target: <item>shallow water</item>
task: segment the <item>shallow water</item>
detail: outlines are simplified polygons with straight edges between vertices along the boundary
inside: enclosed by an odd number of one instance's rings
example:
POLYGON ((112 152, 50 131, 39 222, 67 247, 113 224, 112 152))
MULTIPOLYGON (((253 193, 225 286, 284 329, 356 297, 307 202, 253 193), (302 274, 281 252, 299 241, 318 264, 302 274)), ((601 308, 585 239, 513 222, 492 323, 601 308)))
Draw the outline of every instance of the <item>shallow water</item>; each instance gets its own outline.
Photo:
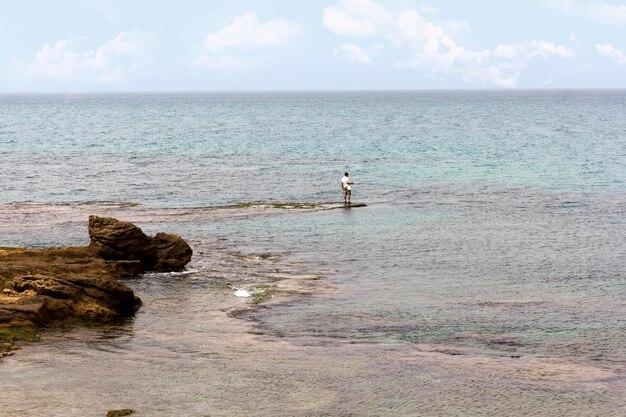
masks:
POLYGON ((150 233, 167 229, 190 239, 196 251, 187 275, 150 275, 129 282, 145 303, 135 318, 119 325, 50 329, 37 344, 26 347, 0 364, 0 401, 9 415, 102 415, 109 408, 131 407, 144 415, 407 415, 532 415, 624 415, 625 330, 626 226, 625 222, 626 92, 585 91, 577 92, 470 92, 210 95, 0 96, 0 202, 0 245, 52 245, 85 243, 87 214, 100 213, 134 221, 150 233), (233 297, 233 291, 291 276, 296 283, 311 275, 320 277, 306 288, 314 294, 287 298, 238 318, 227 314, 251 302, 233 297), (345 168, 358 180, 353 197, 369 206, 355 209, 287 209, 225 205, 249 201, 329 202, 337 199, 337 182, 345 168), (137 202, 138 206, 93 202, 137 202))

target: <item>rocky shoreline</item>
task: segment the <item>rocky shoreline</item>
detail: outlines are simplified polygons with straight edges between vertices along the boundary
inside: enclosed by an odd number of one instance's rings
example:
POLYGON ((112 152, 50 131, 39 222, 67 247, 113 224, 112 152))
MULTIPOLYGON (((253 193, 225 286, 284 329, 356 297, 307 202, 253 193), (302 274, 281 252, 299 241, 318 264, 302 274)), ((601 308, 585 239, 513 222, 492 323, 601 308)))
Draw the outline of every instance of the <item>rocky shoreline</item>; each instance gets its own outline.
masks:
POLYGON ((139 228, 131 223, 108 217, 89 216, 88 230, 91 243, 87 246, 43 249, 0 247, 0 359, 16 348, 16 342, 35 339, 39 330, 55 323, 77 320, 88 320, 106 322, 132 315, 141 306, 141 301, 128 286, 121 283, 119 279, 135 277, 147 271, 168 272, 182 270, 192 257, 192 248, 180 237, 173 234, 159 233, 152 237, 148 236, 139 228))

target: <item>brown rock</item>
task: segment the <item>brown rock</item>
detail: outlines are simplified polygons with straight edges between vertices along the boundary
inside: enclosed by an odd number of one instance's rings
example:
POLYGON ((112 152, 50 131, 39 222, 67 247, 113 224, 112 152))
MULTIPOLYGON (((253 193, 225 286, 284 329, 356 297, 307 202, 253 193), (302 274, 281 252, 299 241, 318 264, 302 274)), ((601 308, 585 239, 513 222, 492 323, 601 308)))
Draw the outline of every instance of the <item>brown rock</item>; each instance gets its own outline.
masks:
POLYGON ((128 416, 134 413, 135 411, 131 409, 120 409, 118 410, 109 410, 107 413, 107 417, 121 417, 128 416))
POLYGON ((177 235, 164 233, 159 233, 153 237, 146 236, 141 229, 131 223, 117 220, 113 218, 89 216, 89 234, 91 241, 89 246, 96 255, 105 259, 118 260, 139 260, 145 269, 163 272, 182 270, 191 259, 192 249, 184 240, 177 235))
POLYGON ((89 216, 88 230, 91 241, 90 246, 97 255, 105 259, 122 260, 142 260, 150 243, 150 238, 138 227, 128 222, 124 222, 113 218, 94 216, 89 216))
POLYGON ((183 269, 186 264, 190 262, 193 252, 191 248, 180 236, 174 234, 158 233, 152 238, 152 242, 155 260, 154 269, 158 271, 179 271, 183 269))
POLYGON ((4 326, 42 326, 46 323, 41 318, 45 315, 44 312, 47 311, 46 300, 40 299, 42 300, 30 300, 31 302, 20 304, 0 304, 0 323, 4 326))
POLYGON ((142 303, 131 289, 116 279, 136 276, 147 270, 166 271, 181 270, 191 259, 192 251, 188 244, 177 235, 162 233, 150 238, 133 224, 110 218, 89 216, 89 233, 92 243, 87 247, 74 247, 37 249, 0 247, 0 328, 5 328, 0 334, 0 343, 9 342, 7 334, 20 334, 20 330, 13 333, 13 328, 37 328, 45 326, 52 322, 76 318, 105 321, 133 314, 142 303))
MULTIPOLYGON (((101 277, 53 277, 42 275, 27 275, 13 279, 13 290, 17 293, 29 292, 30 296, 34 298, 29 308, 24 308, 19 315, 35 324, 40 325, 50 322, 59 318, 74 317, 96 320, 110 320, 114 318, 131 314, 141 305, 141 300, 135 296, 132 290, 114 279, 101 277)), ((14 316, 18 313, 13 309, 14 316)))

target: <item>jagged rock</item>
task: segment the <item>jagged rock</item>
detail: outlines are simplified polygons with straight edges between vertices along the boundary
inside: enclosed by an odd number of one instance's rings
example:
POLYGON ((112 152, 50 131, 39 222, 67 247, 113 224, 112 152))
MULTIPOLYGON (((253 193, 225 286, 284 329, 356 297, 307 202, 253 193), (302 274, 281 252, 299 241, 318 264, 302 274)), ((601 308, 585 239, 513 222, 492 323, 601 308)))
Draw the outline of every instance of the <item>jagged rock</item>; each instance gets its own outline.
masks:
POLYGON ((107 217, 89 216, 89 234, 91 241, 89 246, 93 252, 104 259, 121 260, 140 260, 146 270, 151 270, 163 272, 172 271, 180 271, 191 259, 192 249, 184 240, 177 235, 164 233, 159 233, 153 237, 146 236, 140 228, 130 223, 107 217))

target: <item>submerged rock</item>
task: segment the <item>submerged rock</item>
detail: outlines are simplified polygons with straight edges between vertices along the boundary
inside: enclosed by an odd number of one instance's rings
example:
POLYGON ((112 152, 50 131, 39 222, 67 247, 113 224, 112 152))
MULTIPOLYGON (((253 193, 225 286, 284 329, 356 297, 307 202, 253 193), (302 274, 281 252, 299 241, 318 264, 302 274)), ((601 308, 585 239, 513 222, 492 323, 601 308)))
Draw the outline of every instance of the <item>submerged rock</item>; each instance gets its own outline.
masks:
POLYGON ((89 246, 93 252, 104 259, 119 260, 123 259, 134 260, 139 260, 147 270, 152 270, 161 272, 180 271, 191 259, 193 251, 189 245, 178 235, 165 233, 159 233, 153 237, 149 237, 138 227, 130 223, 107 217, 89 216, 89 234, 91 241, 89 246))
POLYGON ((132 415, 135 411, 131 409, 121 409, 117 410, 109 410, 107 413, 107 417, 120 417, 132 415))

